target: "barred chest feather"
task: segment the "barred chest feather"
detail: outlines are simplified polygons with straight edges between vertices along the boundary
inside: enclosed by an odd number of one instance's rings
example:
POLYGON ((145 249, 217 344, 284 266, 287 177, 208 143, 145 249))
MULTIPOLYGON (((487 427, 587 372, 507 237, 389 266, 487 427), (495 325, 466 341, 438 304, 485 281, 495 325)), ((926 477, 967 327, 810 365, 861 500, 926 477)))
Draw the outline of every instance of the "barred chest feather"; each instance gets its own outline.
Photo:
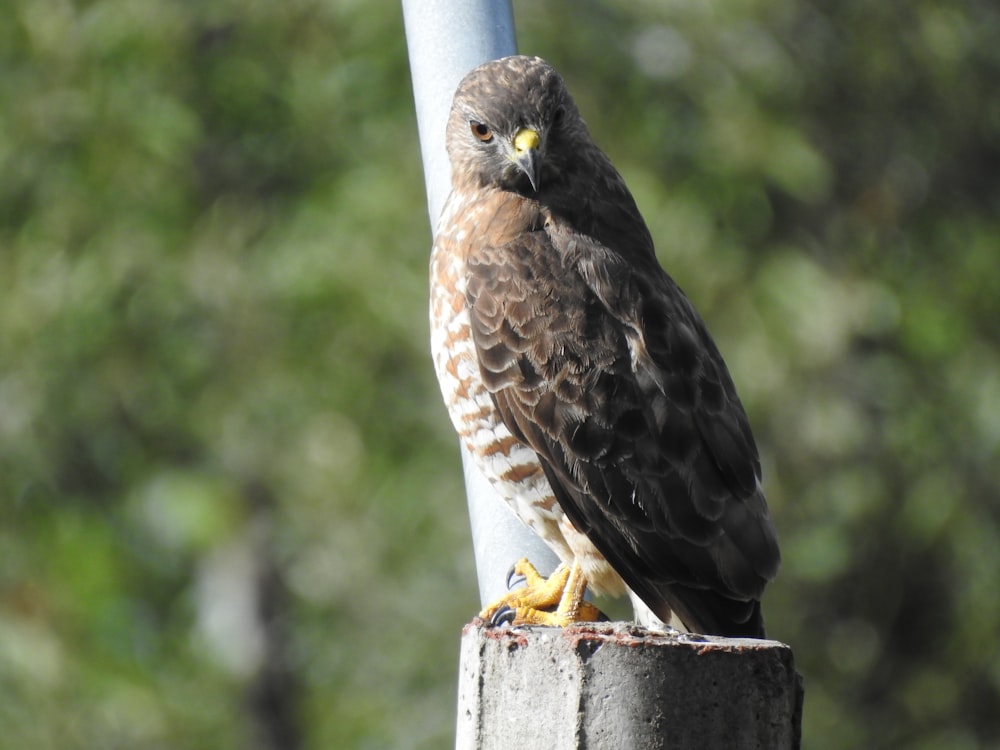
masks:
POLYGON ((502 422, 481 377, 467 306, 465 264, 462 245, 470 240, 459 226, 475 227, 483 207, 463 204, 452 194, 443 212, 431 259, 430 323, 432 356, 444 400, 456 431, 483 473, 521 521, 544 540, 565 563, 579 560, 594 592, 618 595, 624 591, 624 583, 585 536, 574 529, 555 500, 535 452, 515 438, 502 422), (457 212, 463 213, 463 222, 452 221, 457 212))

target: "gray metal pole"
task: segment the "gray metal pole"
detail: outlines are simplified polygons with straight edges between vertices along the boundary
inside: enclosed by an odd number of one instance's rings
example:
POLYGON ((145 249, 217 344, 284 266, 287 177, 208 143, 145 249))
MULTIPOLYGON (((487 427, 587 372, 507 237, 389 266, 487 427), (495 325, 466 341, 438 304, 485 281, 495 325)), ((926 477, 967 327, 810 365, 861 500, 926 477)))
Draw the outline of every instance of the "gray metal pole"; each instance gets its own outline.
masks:
MULTIPOLYGON (((480 63, 515 53, 516 45, 512 10, 509 0, 402 0, 404 18, 431 224, 434 228, 450 188, 450 168, 444 146, 445 126, 454 91, 464 74, 480 63)), ((544 573, 552 572, 559 560, 546 545, 514 516, 475 466, 464 448, 462 454, 480 594, 483 604, 494 600, 504 593, 507 571, 516 560, 526 556, 544 573)))

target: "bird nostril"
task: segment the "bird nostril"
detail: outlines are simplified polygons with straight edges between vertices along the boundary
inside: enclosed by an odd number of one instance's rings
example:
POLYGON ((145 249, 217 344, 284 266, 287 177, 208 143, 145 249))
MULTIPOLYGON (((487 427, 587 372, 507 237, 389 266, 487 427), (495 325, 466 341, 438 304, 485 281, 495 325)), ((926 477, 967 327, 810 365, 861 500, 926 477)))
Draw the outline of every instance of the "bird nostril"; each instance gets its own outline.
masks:
POLYGON ((522 153, 528 151, 533 150, 538 148, 540 141, 540 136, 536 130, 529 128, 521 128, 515 135, 513 142, 515 148, 518 153, 522 153))

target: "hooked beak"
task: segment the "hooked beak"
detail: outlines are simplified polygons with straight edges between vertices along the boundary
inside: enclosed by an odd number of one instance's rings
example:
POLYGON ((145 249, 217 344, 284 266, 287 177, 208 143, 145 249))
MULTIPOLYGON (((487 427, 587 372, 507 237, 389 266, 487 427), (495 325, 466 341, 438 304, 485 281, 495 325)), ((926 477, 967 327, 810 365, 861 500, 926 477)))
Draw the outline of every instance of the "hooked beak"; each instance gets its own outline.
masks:
POLYGON ((538 132, 533 129, 524 127, 517 131, 512 142, 514 152, 512 156, 514 162, 528 178, 534 192, 538 193, 539 183, 539 177, 541 164, 540 139, 538 132))

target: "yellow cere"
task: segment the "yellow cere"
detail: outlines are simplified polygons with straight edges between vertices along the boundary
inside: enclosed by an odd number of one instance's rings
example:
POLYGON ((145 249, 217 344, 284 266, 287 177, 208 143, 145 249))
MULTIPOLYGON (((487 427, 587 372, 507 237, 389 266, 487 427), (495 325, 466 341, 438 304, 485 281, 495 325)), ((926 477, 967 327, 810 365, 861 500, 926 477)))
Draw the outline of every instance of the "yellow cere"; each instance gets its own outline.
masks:
POLYGON ((513 143, 517 152, 520 153, 538 148, 540 140, 539 134, 535 130, 528 128, 521 128, 514 136, 513 143))

